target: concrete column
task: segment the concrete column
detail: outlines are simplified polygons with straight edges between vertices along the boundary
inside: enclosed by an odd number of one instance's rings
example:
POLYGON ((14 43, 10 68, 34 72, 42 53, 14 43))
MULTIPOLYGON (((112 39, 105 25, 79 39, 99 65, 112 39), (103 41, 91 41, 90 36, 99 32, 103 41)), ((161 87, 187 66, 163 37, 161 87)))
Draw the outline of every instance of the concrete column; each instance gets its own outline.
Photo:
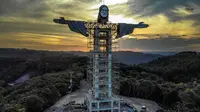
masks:
POLYGON ((113 101, 111 101, 111 108, 112 108, 111 112, 113 112, 113 107, 114 109, 113 105, 113 101))
POLYGON ((120 107, 120 102, 119 100, 118 106, 119 110, 118 108, 118 112, 120 112, 120 109, 121 105, 120 107))
POLYGON ((108 87, 109 93, 109 97, 113 96, 112 95, 112 60, 111 62, 112 58, 112 56, 110 53, 108 56, 108 61, 109 59, 108 64, 108 76, 109 74, 108 79, 109 86, 108 87))
POLYGON ((93 102, 89 102, 89 112, 92 112, 92 104, 91 103, 93 102))

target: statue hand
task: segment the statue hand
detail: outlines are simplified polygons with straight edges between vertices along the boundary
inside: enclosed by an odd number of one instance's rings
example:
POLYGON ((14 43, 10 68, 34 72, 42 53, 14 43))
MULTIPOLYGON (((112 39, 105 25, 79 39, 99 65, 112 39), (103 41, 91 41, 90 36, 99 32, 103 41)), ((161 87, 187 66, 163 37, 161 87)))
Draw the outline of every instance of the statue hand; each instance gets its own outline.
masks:
POLYGON ((140 23, 136 25, 136 28, 146 28, 150 26, 148 24, 144 24, 144 22, 140 22, 140 23))
POLYGON ((139 24, 144 24, 144 22, 139 22, 139 24))
POLYGON ((64 17, 60 17, 60 19, 55 19, 53 20, 55 23, 66 24, 65 18, 64 17))

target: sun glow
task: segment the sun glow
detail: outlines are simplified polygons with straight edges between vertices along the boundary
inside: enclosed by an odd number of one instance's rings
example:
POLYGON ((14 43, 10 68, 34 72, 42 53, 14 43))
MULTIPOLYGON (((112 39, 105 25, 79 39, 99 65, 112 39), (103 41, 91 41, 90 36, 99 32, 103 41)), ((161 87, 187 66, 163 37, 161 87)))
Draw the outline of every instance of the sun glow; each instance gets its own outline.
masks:
POLYGON ((101 0, 104 1, 105 6, 106 5, 113 5, 117 4, 126 3, 129 1, 127 0, 101 0))
MULTIPOLYGON (((112 23, 126 23, 137 24, 139 23, 135 20, 131 18, 124 17, 123 15, 109 15, 109 21, 112 23)), ((97 14, 95 14, 91 15, 95 18, 97 18, 97 14)))
POLYGON ((110 15, 109 17, 109 21, 111 21, 113 23, 129 23, 136 24, 139 23, 131 18, 127 18, 122 15, 110 15))
POLYGON ((90 9, 94 9, 99 8, 102 4, 103 6, 103 4, 108 6, 109 5, 113 5, 118 4, 127 3, 129 1, 127 0, 102 0, 102 2, 89 8, 90 9))

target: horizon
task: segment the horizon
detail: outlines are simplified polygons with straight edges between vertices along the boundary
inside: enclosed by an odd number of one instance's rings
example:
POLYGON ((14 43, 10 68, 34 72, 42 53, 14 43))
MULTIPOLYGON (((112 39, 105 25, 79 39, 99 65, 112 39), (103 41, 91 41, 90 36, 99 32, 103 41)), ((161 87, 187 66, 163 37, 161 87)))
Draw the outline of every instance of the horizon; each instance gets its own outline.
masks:
MULTIPOLYGON (((189 52, 195 52, 200 53, 199 51, 191 51, 193 50, 189 51, 177 51, 179 52, 171 51, 139 51, 125 50, 118 50, 116 51, 112 51, 115 52, 127 52, 142 53, 147 53, 151 54, 152 53, 156 54, 159 53, 157 54, 162 53, 174 53, 189 52)), ((44 50, 40 49, 36 49, 24 48, 1 48, 0 46, 0 50, 3 49, 7 49, 22 50, 26 50, 41 51, 56 52, 82 52, 86 53, 89 51, 78 51, 80 50, 69 51, 55 50, 48 50, 42 49, 44 50)))

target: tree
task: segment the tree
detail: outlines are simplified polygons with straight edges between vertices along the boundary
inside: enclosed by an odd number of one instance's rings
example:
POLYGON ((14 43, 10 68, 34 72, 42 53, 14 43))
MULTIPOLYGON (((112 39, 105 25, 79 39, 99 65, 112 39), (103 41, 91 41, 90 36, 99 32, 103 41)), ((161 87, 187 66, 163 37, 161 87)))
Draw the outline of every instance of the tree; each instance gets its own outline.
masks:
POLYGON ((19 112, 13 107, 8 107, 10 108, 6 108, 3 112, 19 112))
POLYGON ((28 96, 25 103, 25 107, 28 112, 41 112, 43 110, 43 106, 44 102, 41 98, 35 95, 30 95, 32 96, 28 96))

